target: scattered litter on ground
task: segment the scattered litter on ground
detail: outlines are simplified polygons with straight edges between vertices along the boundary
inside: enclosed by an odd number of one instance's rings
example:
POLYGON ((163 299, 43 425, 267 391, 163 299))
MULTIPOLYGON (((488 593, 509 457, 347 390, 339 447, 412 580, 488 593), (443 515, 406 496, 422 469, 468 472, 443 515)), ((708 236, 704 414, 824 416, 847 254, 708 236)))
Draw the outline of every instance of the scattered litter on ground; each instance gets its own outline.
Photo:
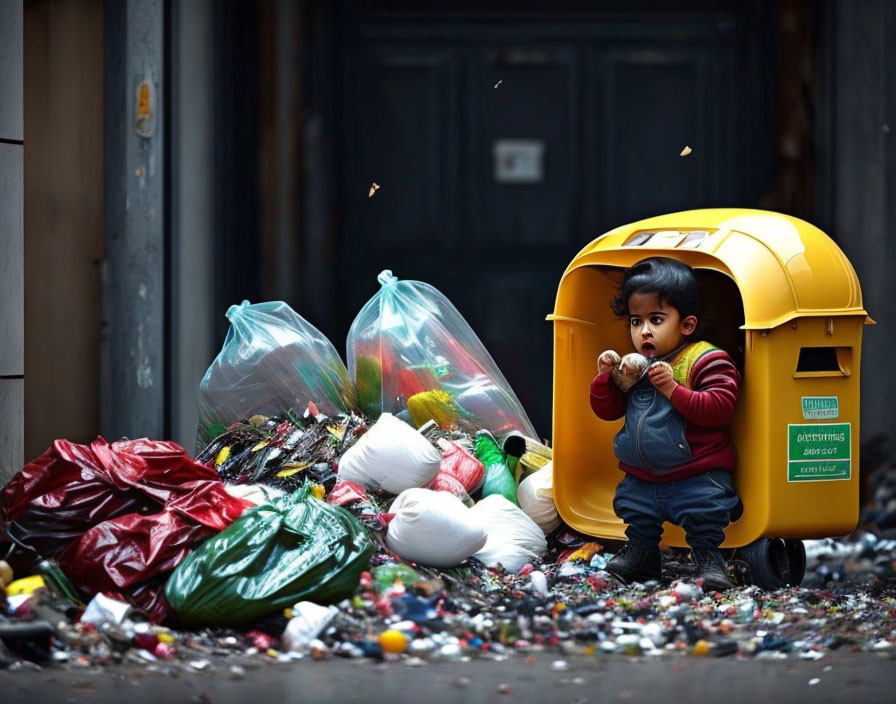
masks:
MULTIPOLYGON (((197 459, 214 467, 230 488, 250 489, 261 507, 279 505, 285 500, 278 490, 302 495, 352 517, 373 547, 370 560, 335 604, 300 597, 264 610, 240 627, 224 627, 225 620, 203 615, 215 626, 191 629, 176 627, 173 619, 153 624, 126 595, 98 593, 93 599, 76 599, 56 563, 45 559, 40 574, 11 551, 0 566, 0 667, 18 670, 52 666, 74 668, 130 663, 163 673, 219 671, 236 680, 263 663, 340 658, 400 662, 413 667, 437 661, 501 660, 521 656, 528 664, 542 654, 559 673, 568 669, 573 656, 716 657, 817 660, 838 649, 883 654, 896 653, 896 541, 865 531, 845 539, 806 540, 807 571, 801 586, 768 591, 742 583, 725 593, 704 592, 686 550, 663 551, 663 580, 622 586, 603 569, 619 545, 580 534, 550 516, 544 543, 529 538, 525 550, 513 554, 509 571, 492 553, 481 553, 494 567, 472 556, 479 547, 467 547, 457 566, 439 567, 401 560, 388 547, 389 524, 402 516, 393 493, 338 478, 338 460, 373 424, 352 413, 330 418, 312 408, 301 417, 294 414, 236 422, 201 451, 197 459)), ((424 427, 422 435, 447 455, 475 449, 474 435, 424 427)), ((288 535, 309 537, 309 527, 296 526, 294 534, 285 524, 276 554, 290 551, 288 535)), ((236 593, 223 597, 208 583, 202 607, 233 601, 236 593)), ((466 498, 482 500, 484 483, 477 479, 464 486, 466 498)), ((202 564, 196 557, 176 574, 202 577, 202 564)), ((427 537, 442 554, 451 549, 444 532, 427 537)), ((243 541, 250 518, 239 519, 228 532, 243 541)), ((206 560, 216 557, 213 542, 227 543, 227 532, 208 539, 206 560)), ((307 573, 334 574, 333 566, 320 562, 307 573)), ((522 514, 517 506, 496 495, 492 501, 522 514)), ((458 501, 456 511, 477 515, 458 501)), ((514 694, 509 685, 501 684, 498 693, 514 694)), ((467 687, 468 678, 457 678, 454 686, 467 687)), ((531 533, 537 525, 526 518, 526 530, 531 533)), ((225 569, 216 579, 226 587, 225 569)), ((406 491, 439 493, 420 488, 406 491)))

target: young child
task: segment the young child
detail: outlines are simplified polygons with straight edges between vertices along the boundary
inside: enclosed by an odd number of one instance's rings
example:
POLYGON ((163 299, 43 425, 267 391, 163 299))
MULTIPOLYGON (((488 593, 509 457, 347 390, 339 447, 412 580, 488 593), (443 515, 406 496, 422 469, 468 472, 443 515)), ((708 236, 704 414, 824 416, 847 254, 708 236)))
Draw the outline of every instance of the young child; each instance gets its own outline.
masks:
POLYGON ((739 388, 739 375, 730 355, 706 342, 693 340, 698 322, 700 302, 699 283, 691 267, 677 260, 652 256, 629 268, 611 305, 614 313, 626 319, 634 349, 649 359, 648 372, 625 393, 610 378, 619 357, 613 350, 602 353, 598 360, 599 373, 591 383, 590 399, 595 415, 606 421, 626 416, 624 426, 614 439, 614 452, 625 475, 615 491, 614 511, 626 524, 627 545, 609 561, 606 569, 624 582, 661 578, 660 540, 664 521, 683 527, 705 589, 720 591, 733 586, 720 548, 726 526, 741 514, 741 504, 730 479, 735 459, 733 446, 721 427, 733 420, 739 388))

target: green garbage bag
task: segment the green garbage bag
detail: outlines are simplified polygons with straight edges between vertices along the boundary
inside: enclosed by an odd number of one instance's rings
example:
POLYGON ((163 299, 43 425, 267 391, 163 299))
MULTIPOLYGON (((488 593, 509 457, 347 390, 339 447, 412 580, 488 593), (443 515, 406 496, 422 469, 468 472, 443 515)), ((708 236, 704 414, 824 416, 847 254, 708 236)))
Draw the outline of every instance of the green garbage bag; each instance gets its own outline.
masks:
POLYGON ((203 543, 174 570, 166 585, 165 594, 178 622, 184 626, 239 625, 292 606, 299 601, 334 602, 352 594, 364 570, 368 568, 374 549, 363 525, 343 508, 331 505, 310 495, 310 485, 306 484, 299 490, 247 511, 222 532, 203 543))
POLYGON ((507 463, 507 456, 491 433, 486 430, 481 430, 476 433, 475 438, 474 455, 485 465, 485 475, 482 492, 482 498, 495 494, 502 495, 514 504, 519 505, 517 498, 517 485, 507 463))

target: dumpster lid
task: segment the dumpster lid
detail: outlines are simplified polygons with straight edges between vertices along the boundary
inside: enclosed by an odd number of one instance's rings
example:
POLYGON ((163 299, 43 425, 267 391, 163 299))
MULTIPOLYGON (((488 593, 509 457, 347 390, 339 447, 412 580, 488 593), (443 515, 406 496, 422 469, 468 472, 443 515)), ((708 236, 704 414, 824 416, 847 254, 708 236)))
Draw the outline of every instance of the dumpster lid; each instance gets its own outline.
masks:
MULTIPOLYGON (((617 228, 595 239, 578 253, 564 272, 564 279, 571 271, 584 266, 609 266, 628 267, 648 256, 672 256, 698 269, 716 270, 730 276, 736 283, 743 299, 745 329, 770 329, 798 317, 859 315, 866 317, 858 280, 852 265, 834 241, 817 227, 795 217, 767 211, 743 209, 700 209, 653 217, 617 228)), ((569 311, 561 310, 561 297, 558 291, 557 306, 550 320, 568 315, 569 311)))

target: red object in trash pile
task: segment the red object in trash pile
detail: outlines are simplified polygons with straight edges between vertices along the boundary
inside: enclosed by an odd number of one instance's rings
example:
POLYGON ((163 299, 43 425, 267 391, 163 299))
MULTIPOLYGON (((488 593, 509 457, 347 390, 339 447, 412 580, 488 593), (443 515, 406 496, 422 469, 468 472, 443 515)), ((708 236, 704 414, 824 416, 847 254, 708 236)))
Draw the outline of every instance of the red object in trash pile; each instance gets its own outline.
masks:
POLYGON ((443 446, 442 457, 439 470, 429 486, 432 490, 453 492, 458 481, 468 494, 472 494, 484 482, 485 468, 483 463, 457 443, 448 440, 443 446))
POLYGON ((338 479, 326 498, 327 502, 339 506, 343 506, 360 501, 367 501, 366 489, 359 483, 348 480, 338 479))
POLYGON ((125 594, 125 599, 158 622, 168 614, 163 595, 164 579, 197 544, 225 528, 252 505, 227 493, 215 470, 192 460, 183 448, 173 442, 142 439, 110 443, 100 437, 87 446, 57 439, 49 450, 23 468, 0 494, 0 526, 15 543, 32 548, 43 557, 57 556, 62 569, 87 596, 103 591, 125 594))

